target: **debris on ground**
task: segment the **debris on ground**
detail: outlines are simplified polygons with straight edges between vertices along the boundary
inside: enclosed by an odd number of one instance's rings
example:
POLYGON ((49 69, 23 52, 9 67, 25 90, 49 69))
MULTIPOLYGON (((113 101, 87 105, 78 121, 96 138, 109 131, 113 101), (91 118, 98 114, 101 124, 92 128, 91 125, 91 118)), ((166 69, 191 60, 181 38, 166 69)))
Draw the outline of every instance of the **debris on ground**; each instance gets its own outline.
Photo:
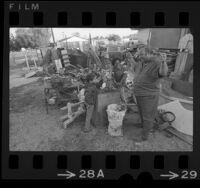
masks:
MULTIPOLYGON (((31 80, 19 85, 12 86, 14 78, 10 80, 10 151, 73 151, 79 150, 84 151, 170 151, 192 151, 193 121, 192 111, 185 109, 180 103, 193 104, 193 99, 185 96, 178 98, 175 91, 171 91, 174 95, 170 93, 173 82, 169 81, 163 80, 161 92, 161 96, 168 100, 167 104, 163 104, 158 108, 164 110, 161 115, 162 122, 158 123, 154 133, 151 133, 150 140, 141 145, 137 145, 133 138, 141 134, 141 119, 138 118, 139 114, 136 101, 133 94, 134 76, 129 69, 134 68, 130 66, 129 57, 131 53, 134 58, 140 58, 135 50, 131 52, 125 50, 125 60, 120 65, 119 72, 116 75, 121 77, 119 83, 114 77, 115 73, 113 68, 112 61, 109 57, 99 57, 91 45, 88 51, 84 53, 78 50, 71 51, 70 55, 66 50, 64 54, 64 66, 57 70, 55 64, 45 64, 43 68, 39 67, 31 70, 25 69, 23 80, 31 80), (90 124, 91 117, 100 114, 95 114, 97 97, 97 93, 108 93, 112 91, 119 92, 118 104, 108 104, 107 109, 103 109, 107 115, 108 124, 106 127, 102 125, 88 131, 83 132, 82 129, 87 123, 90 124), (30 81, 36 77, 44 79, 37 80, 30 81), (92 84, 87 81, 92 77, 92 84), (171 112, 172 121, 168 119, 171 112), (168 116, 163 115, 167 111, 168 116), (121 71, 123 76, 119 73, 121 71), (175 117, 173 120, 173 113, 175 117)), ((174 62, 177 52, 165 51, 155 52, 167 54, 168 64, 170 67, 170 73, 174 68, 174 62)))
POLYGON ((48 115, 46 114, 43 100, 43 88, 44 88, 42 80, 38 80, 38 81, 16 87, 10 89, 10 135, 9 137, 10 151, 192 151, 192 146, 175 137, 166 137, 165 133, 157 131, 151 136, 149 141, 140 146, 136 146, 132 138, 140 134, 141 128, 138 120, 138 124, 132 124, 137 121, 131 113, 127 113, 124 118, 123 133, 123 137, 116 137, 114 138, 107 134, 107 127, 102 126, 98 126, 90 132, 86 133, 82 132, 84 125, 85 116, 83 115, 76 119, 68 129, 63 129, 63 126, 59 119, 62 115, 65 115, 65 111, 62 111, 54 107, 50 110, 48 115))
POLYGON ((183 133, 189 135, 193 136, 193 115, 192 111, 185 109, 177 99, 176 101, 175 101, 159 106, 159 109, 162 109, 166 111, 169 111, 175 114, 176 118, 173 122, 172 125, 174 128, 183 133))

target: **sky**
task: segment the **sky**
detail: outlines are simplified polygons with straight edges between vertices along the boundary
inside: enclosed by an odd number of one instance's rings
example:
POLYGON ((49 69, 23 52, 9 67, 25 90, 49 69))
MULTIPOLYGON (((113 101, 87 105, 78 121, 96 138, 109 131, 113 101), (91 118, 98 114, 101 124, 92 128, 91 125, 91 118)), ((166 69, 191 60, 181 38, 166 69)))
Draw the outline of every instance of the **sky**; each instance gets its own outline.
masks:
MULTIPOLYGON (((107 36, 111 34, 116 34, 120 36, 121 37, 126 36, 132 34, 136 34, 137 32, 137 30, 132 30, 129 28, 53 28, 53 30, 55 38, 56 41, 62 39, 66 37, 64 36, 68 37, 72 35, 72 34, 77 32, 80 33, 80 36, 86 38, 88 38, 90 33, 92 38, 98 36, 103 36, 103 37, 107 36)), ((15 34, 15 30, 18 28, 11 28, 10 31, 14 36, 15 34)))

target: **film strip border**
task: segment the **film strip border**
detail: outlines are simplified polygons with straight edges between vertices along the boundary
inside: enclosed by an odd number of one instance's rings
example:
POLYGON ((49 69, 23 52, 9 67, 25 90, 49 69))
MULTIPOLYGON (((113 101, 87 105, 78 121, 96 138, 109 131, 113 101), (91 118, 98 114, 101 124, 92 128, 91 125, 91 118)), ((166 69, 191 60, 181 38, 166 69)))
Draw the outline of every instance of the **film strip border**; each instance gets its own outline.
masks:
MULTIPOLYGON (((21 178, 23 172, 23 179, 50 179, 48 178, 57 179, 63 179, 64 175, 60 177, 58 175, 66 172, 66 170, 77 175, 71 179, 118 179, 126 177, 131 177, 134 179, 166 179, 168 178, 159 176, 170 171, 180 176, 175 178, 180 179, 184 171, 194 171, 199 174, 198 169, 192 168, 196 165, 195 158, 192 154, 176 153, 172 153, 167 155, 160 153, 153 153, 155 154, 147 153, 143 154, 139 153, 134 153, 126 155, 126 153, 111 153, 107 154, 103 153, 88 153, 68 152, 60 154, 45 153, 31 154, 27 154, 23 152, 19 154, 11 154, 8 159, 6 164, 3 166, 7 168, 7 173, 16 179, 21 178), (95 172, 94 177, 81 177, 81 171, 87 171, 91 170, 95 172), (104 176, 96 177, 101 169, 104 176)), ((189 175, 187 179, 191 179, 189 175)))
MULTIPOLYGON (((142 3, 125 2, 127 3, 104 2, 103 4, 99 2, 58 2, 39 2, 39 8, 34 8, 38 6, 34 3, 16 2, 10 7, 10 3, 6 3, 5 7, 7 19, 5 26, 10 27, 134 27, 138 28, 147 27, 187 27, 194 28, 195 39, 194 44, 196 48, 195 51, 200 48, 198 42, 200 39, 197 19, 200 15, 199 6, 200 4, 196 2, 186 2, 182 3, 174 2, 156 3, 148 2, 142 3)), ((194 136, 194 152, 179 153, 177 152, 163 153, 159 152, 155 153, 151 152, 138 153, 128 152, 116 153, 104 152, 96 152, 92 154, 89 152, 52 152, 44 152, 40 153, 36 152, 8 152, 8 146, 3 147, 3 178, 10 179, 48 179, 63 178, 56 175, 68 170, 78 174, 81 169, 90 169, 97 170, 102 169, 106 179, 117 179, 128 174, 135 179, 146 178, 161 179, 160 174, 171 171, 180 175, 183 170, 199 171, 200 163, 199 159, 200 155, 199 150, 200 142, 196 133, 194 136)), ((198 78, 194 78, 194 88, 197 88, 198 78)), ((200 129, 194 125, 194 133, 200 129)), ((200 59, 199 55, 194 54, 196 60, 200 59)), ((194 111, 199 109, 194 105, 194 111)), ((195 97, 197 104, 200 100, 195 97)), ((198 122, 198 118, 196 115, 195 122, 198 122)), ((7 139, 5 143, 9 143, 7 139)), ((4 130, 8 130, 6 127, 4 130)))
MULTIPOLYGON (((117 16, 116 12, 106 12, 104 16, 105 18, 105 22, 107 27, 116 26, 117 24, 117 16)), ((44 13, 39 11, 37 11, 32 13, 32 22, 33 26, 43 26, 44 24, 44 13)), ((92 12, 82 12, 80 21, 81 20, 80 24, 83 26, 93 26, 93 16, 92 12)), ((187 12, 179 12, 178 15, 177 26, 184 27, 188 27, 189 25, 189 13, 187 12)), ((141 24, 141 13, 139 12, 131 12, 130 15, 130 24, 129 26, 135 27, 139 27, 141 24)), ((164 26, 166 22, 166 16, 164 12, 155 12, 154 15, 154 26, 164 26)), ((21 14, 18 12, 12 11, 14 12, 10 12, 9 17, 9 22, 10 26, 20 26, 21 17, 20 19, 21 14)), ((68 26, 68 19, 71 19, 69 18, 68 13, 63 11, 64 12, 58 12, 57 15, 57 22, 58 26, 68 26)))
POLYGON ((7 8, 9 12, 9 24, 14 27, 19 26, 26 26, 30 25, 36 27, 42 26, 73 27, 145 27, 143 26, 152 27, 173 27, 186 27, 190 26, 195 23, 195 18, 198 11, 198 3, 193 2, 193 3, 186 2, 181 4, 177 2, 166 2, 162 3, 156 2, 125 2, 127 3, 119 2, 76 2, 61 2, 57 3, 53 2, 48 2, 48 4, 44 2, 35 3, 33 2, 27 3, 23 2, 11 3, 7 4, 7 8))
MULTIPOLYGON (((9 156, 8 165, 9 169, 19 169, 22 164, 23 164, 18 155, 11 155, 9 156)), ((68 165, 68 159, 67 155, 61 154, 63 155, 58 155, 56 159, 57 161, 57 168, 55 165, 55 168, 60 169, 67 169, 68 165)), ((32 162, 32 168, 35 169, 42 169, 43 167, 43 155, 33 155, 32 157, 32 161, 30 161, 30 165, 32 162)), ((161 155, 155 155, 154 158, 154 167, 152 168, 159 169, 164 169, 165 165, 165 159, 164 155, 160 154, 161 155)), ((114 155, 106 155, 105 158, 105 165, 106 169, 115 169, 116 167, 116 156, 114 155)), ((178 158, 178 164, 177 168, 182 169, 188 169, 189 165, 189 156, 187 155, 180 155, 178 158)), ((81 158, 81 168, 84 169, 88 169, 92 168, 92 156, 90 155, 82 155, 81 158)), ((133 169, 140 169, 140 155, 134 154, 136 155, 130 155, 130 168, 133 169)))

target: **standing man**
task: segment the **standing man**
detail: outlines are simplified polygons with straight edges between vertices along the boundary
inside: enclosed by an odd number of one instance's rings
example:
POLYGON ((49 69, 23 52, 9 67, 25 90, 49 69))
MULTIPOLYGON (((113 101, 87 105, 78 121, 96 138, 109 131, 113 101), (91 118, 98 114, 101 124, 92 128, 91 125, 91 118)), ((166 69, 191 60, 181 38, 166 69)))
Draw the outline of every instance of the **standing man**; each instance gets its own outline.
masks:
POLYGON ((141 117, 142 125, 142 132, 141 137, 138 138, 137 141, 144 141, 148 139, 149 132, 150 132, 154 125, 155 118, 156 116, 159 98, 160 86, 160 78, 167 76, 168 68, 166 62, 166 54, 164 55, 155 55, 153 51, 150 49, 146 47, 145 47, 139 50, 139 60, 136 64, 133 60, 134 66, 135 77, 134 82, 134 94, 136 97, 138 108, 141 117))

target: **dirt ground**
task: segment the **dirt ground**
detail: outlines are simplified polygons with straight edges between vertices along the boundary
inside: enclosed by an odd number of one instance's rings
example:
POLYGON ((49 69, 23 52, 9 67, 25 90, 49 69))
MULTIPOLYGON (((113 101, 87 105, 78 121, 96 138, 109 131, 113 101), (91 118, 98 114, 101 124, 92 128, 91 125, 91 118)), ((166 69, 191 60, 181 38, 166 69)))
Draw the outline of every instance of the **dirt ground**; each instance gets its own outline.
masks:
MULTIPOLYGON (((139 145, 134 142, 133 138, 140 134, 141 128, 131 123, 127 123, 123 125, 123 130, 124 134, 123 137, 110 137, 107 132, 107 127, 102 126, 94 127, 92 131, 88 133, 84 133, 82 130, 84 123, 84 115, 77 119, 68 129, 64 129, 61 122, 59 122, 59 117, 65 113, 61 111, 55 106, 50 107, 49 114, 46 114, 43 91, 43 85, 42 78, 19 83, 16 78, 23 80, 18 76, 11 74, 10 81, 13 85, 10 88, 10 140, 9 144, 11 151, 192 151, 192 146, 191 146, 175 137, 168 138, 163 132, 157 132, 151 134, 149 140, 139 145)), ((131 114, 127 115, 131 117, 131 114)))

